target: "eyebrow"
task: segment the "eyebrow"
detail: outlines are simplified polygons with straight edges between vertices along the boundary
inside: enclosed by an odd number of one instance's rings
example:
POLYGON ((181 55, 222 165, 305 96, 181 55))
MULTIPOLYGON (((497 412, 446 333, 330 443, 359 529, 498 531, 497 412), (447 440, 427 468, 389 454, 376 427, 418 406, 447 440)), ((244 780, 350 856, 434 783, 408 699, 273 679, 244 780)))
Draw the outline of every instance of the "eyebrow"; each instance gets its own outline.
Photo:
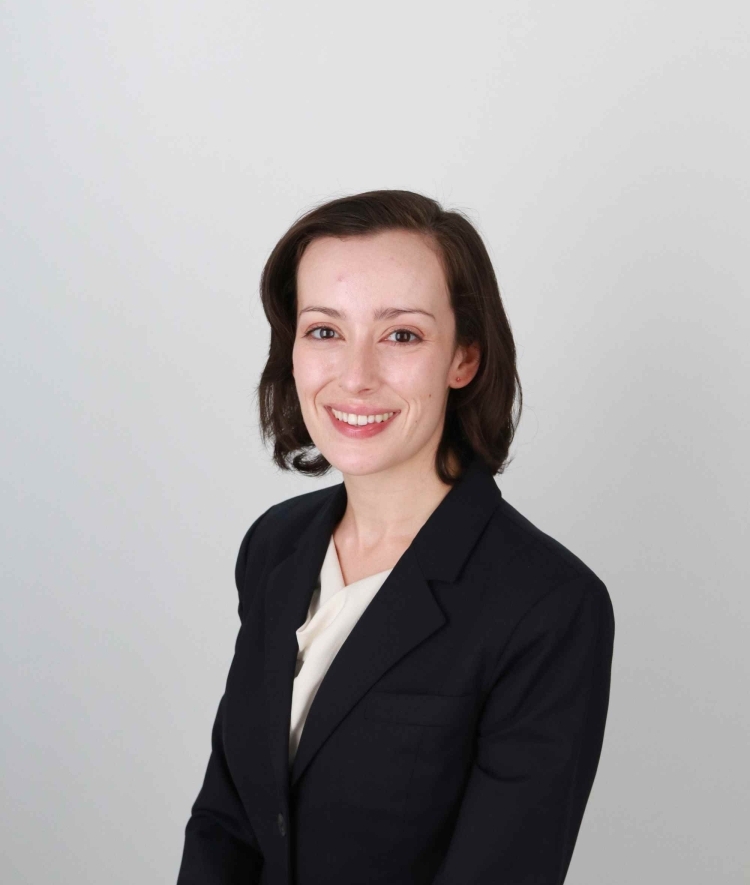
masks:
MULTIPOLYGON (((391 319, 406 313, 411 313, 422 314, 431 318, 435 319, 434 315, 425 310, 417 308, 404 308, 390 307, 376 309, 373 313, 374 320, 391 319)), ((320 306, 309 306, 300 310, 300 316, 304 313, 310 311, 314 311, 323 313, 335 319, 346 319, 346 313, 337 309, 320 306)))

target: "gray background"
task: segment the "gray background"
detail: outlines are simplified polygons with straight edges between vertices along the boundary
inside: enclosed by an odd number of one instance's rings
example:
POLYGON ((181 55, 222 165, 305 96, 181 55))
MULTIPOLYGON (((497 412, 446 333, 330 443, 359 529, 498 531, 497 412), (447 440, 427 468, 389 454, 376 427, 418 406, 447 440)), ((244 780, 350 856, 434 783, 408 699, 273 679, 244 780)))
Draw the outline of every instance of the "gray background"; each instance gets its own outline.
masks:
POLYGON ((527 405, 509 470, 497 480, 508 501, 587 562, 611 589, 617 621, 611 707, 602 759, 567 881, 574 885, 747 883, 748 733, 748 332, 749 47, 747 3, 632 2, 270 3, 218 1, 23 3, 2 4, 0 186, 3 387, 2 802, 2 867, 4 883, 164 883, 176 879, 185 823, 205 770, 212 724, 238 630, 233 569, 240 540, 249 523, 273 502, 335 482, 279 474, 259 442, 253 396, 269 343, 256 285, 269 250, 298 214, 334 195, 381 187, 417 189, 469 214, 487 240, 517 341, 527 405))

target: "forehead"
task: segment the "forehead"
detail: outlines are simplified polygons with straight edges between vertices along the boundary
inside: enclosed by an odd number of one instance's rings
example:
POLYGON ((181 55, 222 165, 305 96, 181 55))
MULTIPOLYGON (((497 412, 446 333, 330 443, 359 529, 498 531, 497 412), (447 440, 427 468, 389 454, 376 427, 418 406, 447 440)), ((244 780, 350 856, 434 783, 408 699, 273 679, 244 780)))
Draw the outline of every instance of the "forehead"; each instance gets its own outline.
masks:
POLYGON ((442 266, 435 248, 420 233, 399 230, 342 238, 326 236, 314 240, 306 249, 300 261, 297 274, 298 306, 303 307, 309 299, 323 295, 344 297, 354 295, 360 298, 407 295, 434 303, 449 298, 442 266))

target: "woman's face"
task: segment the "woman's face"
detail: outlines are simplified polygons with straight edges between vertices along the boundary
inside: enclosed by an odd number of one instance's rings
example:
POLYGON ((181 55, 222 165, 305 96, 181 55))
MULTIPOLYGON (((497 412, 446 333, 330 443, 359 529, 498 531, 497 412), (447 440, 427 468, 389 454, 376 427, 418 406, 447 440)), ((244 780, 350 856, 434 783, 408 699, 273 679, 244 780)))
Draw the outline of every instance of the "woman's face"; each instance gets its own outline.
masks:
POLYGON ((439 257, 420 234, 404 231, 388 231, 366 236, 317 238, 305 249, 297 273, 297 327, 293 353, 293 372, 304 421, 315 445, 329 462, 344 474, 363 475, 391 469, 416 458, 432 458, 442 435, 449 388, 467 385, 478 368, 478 349, 454 349, 455 319, 439 257))

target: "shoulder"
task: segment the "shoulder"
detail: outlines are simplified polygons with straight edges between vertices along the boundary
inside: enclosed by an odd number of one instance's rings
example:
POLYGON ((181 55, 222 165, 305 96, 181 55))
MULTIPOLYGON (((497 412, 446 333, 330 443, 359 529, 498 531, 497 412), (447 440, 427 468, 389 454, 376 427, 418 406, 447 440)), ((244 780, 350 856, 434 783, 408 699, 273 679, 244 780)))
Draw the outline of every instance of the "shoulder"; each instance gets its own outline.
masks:
POLYGON ((273 505, 259 515, 246 531, 240 546, 236 568, 236 579, 239 588, 247 572, 252 569, 256 573, 263 570, 286 556, 301 532, 335 490, 338 486, 334 485, 291 497, 273 505))
POLYGON ((480 573, 492 575, 493 588, 490 594, 511 619, 519 618, 551 594, 571 601, 582 600, 612 612, 611 600, 606 584, 598 574, 575 553, 558 540, 544 531, 502 498, 491 518, 476 551, 480 573))
POLYGON ((563 580, 577 577, 590 579, 594 581, 600 580, 592 569, 577 555, 558 540, 542 530, 503 498, 493 515, 492 521, 494 532, 501 534, 517 559, 535 567, 540 573, 548 573, 551 579, 558 577, 563 580))
POLYGON ((481 586, 482 612, 486 624, 488 646, 495 650, 493 671, 498 674, 508 662, 527 654, 529 660, 558 648, 560 655, 597 653, 611 656, 615 629, 615 615, 609 590, 603 580, 577 555, 558 540, 546 533, 503 499, 494 512, 472 558, 472 581, 481 586))

